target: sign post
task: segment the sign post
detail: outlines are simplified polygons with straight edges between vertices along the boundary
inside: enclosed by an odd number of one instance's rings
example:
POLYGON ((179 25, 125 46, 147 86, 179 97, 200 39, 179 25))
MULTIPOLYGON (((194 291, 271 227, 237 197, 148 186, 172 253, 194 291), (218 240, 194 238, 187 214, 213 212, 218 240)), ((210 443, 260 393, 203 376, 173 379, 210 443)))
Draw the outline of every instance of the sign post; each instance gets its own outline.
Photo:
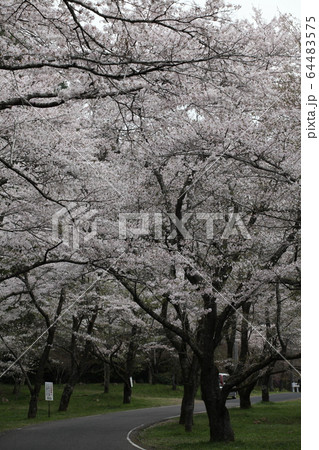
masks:
POLYGON ((48 417, 50 417, 50 402, 53 401, 53 382, 45 382, 45 400, 48 401, 48 417))

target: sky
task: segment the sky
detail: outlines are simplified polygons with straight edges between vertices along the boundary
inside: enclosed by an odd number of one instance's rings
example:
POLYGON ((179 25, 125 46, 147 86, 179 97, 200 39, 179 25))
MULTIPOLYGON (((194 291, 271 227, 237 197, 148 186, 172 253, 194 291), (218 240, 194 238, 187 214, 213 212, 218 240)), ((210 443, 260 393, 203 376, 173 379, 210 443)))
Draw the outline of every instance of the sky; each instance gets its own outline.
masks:
MULTIPOLYGON (((241 6, 241 9, 235 13, 238 18, 245 18, 249 19, 252 14, 252 7, 257 7, 261 9, 264 17, 266 20, 270 20, 277 14, 278 10, 282 13, 290 13, 298 19, 300 19, 301 11, 301 0, 226 0, 225 3, 229 3, 239 5, 241 6)), ((200 4, 204 4, 206 0, 194 0, 200 4)))
POLYGON ((269 20, 279 11, 283 13, 290 13, 298 19, 300 19, 300 9, 301 7, 300 0, 230 0, 230 4, 231 3, 237 4, 242 6, 241 10, 237 13, 239 18, 249 18, 252 12, 252 7, 257 7, 261 9, 265 18, 269 20))

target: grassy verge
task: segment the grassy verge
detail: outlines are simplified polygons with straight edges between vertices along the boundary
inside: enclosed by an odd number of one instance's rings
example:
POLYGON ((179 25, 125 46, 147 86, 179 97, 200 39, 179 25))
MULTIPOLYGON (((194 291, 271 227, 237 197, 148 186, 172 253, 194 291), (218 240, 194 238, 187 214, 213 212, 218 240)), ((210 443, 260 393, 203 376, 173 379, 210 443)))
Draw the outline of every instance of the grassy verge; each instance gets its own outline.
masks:
POLYGON ((167 422, 152 426, 141 431, 138 436, 138 441, 142 447, 154 450, 185 450, 189 449, 193 450, 216 449, 249 449, 253 450, 258 449, 283 449, 296 450, 301 448, 300 443, 300 401, 260 403, 255 405, 249 410, 240 410, 237 408, 230 409, 231 420, 235 435, 235 442, 229 443, 208 443, 209 436, 207 415, 195 415, 193 432, 186 434, 182 426, 178 424, 175 419, 167 422))
POLYGON ((44 388, 42 389, 38 406, 38 414, 36 419, 27 419, 29 396, 28 388, 25 385, 18 396, 12 394, 13 387, 9 385, 0 384, 0 431, 16 428, 41 422, 76 417, 99 414, 110 412, 141 408, 171 405, 180 403, 183 391, 182 387, 178 387, 176 391, 172 390, 171 386, 161 385, 135 384, 133 391, 131 404, 127 405, 123 405, 122 400, 122 395, 123 388, 121 384, 117 385, 115 384, 110 386, 110 391, 107 395, 103 393, 103 387, 99 384, 80 384, 75 387, 67 412, 58 412, 59 401, 63 390, 63 385, 54 385, 54 401, 50 402, 51 413, 51 417, 48 419, 48 405, 44 398, 44 388))

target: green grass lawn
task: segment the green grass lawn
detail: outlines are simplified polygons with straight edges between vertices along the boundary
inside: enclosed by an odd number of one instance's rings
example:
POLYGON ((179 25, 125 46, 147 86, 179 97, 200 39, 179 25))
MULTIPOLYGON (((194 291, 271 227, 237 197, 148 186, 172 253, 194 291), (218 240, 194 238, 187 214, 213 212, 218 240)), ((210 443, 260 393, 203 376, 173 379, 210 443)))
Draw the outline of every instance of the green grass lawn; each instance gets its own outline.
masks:
POLYGON ((18 397, 12 394, 12 385, 0 384, 0 431, 16 428, 41 422, 96 414, 103 414, 109 412, 157 406, 171 405, 180 403, 182 398, 183 388, 179 386, 176 391, 173 391, 171 386, 162 385, 134 384, 131 404, 123 405, 122 400, 123 384, 111 384, 109 394, 103 394, 103 386, 100 384, 80 384, 75 387, 67 412, 58 412, 59 401, 62 393, 63 385, 54 385, 54 401, 50 402, 51 416, 49 420, 48 415, 48 403, 44 399, 44 386, 41 392, 38 407, 38 414, 36 419, 27 419, 29 397, 29 393, 27 387, 23 386, 18 397), (9 400, 4 402, 3 399, 9 400))
POLYGON ((300 439, 300 415, 300 400, 298 401, 259 403, 248 410, 241 410, 237 408, 230 409, 231 420, 235 435, 235 441, 230 443, 209 443, 209 433, 207 416, 203 414, 195 415, 193 432, 186 434, 183 427, 174 419, 142 430, 138 436, 138 443, 143 447, 154 450, 176 450, 233 449, 283 449, 296 450, 301 448, 300 439))

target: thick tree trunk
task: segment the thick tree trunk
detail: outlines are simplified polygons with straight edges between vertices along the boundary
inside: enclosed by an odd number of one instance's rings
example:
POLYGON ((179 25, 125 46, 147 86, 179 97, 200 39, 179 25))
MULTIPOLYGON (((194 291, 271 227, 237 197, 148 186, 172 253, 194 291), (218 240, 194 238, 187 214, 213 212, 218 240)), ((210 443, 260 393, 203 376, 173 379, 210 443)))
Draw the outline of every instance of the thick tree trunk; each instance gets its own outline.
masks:
MULTIPOLYGON (((216 299, 207 293, 203 295, 205 309, 211 310, 202 318, 202 331, 200 336, 202 351, 202 356, 200 360, 201 375, 200 380, 202 396, 206 409, 209 421, 210 435, 210 442, 226 441, 234 441, 234 433, 231 426, 229 413, 225 405, 226 401, 227 395, 221 391, 219 381, 219 371, 214 362, 214 353, 217 346, 219 345, 221 337, 220 331, 217 327, 217 312, 216 299)), ((215 290, 219 290, 217 285, 215 290)))
POLYGON ((265 402, 269 402, 269 390, 268 385, 264 385, 263 383, 262 388, 262 401, 265 402))
MULTIPOLYGON (((43 382, 43 377, 45 365, 48 359, 50 350, 52 344, 47 344, 42 354, 38 367, 36 374, 33 388, 29 388, 30 392, 30 397, 28 414, 28 418, 35 418, 37 414, 37 405, 42 382, 43 382)), ((53 343, 53 335, 51 339, 53 343)))
POLYGON ((239 390, 240 402, 240 408, 243 409, 247 409, 251 408, 250 393, 247 389, 241 389, 239 390))
POLYGON ((179 357, 183 381, 184 390, 180 416, 179 423, 185 425, 185 431, 188 432, 192 431, 194 406, 195 398, 198 387, 199 381, 199 363, 197 358, 193 353, 191 364, 185 346, 184 352, 180 350, 179 357))
MULTIPOLYGON (((78 362, 76 362, 77 337, 77 333, 79 330, 82 322, 83 316, 79 319, 77 316, 73 316, 72 333, 70 350, 71 352, 71 371, 67 383, 65 384, 63 392, 61 397, 58 412, 67 411, 72 394, 75 386, 79 381, 81 377, 87 368, 87 360, 91 346, 90 341, 87 339, 85 343, 85 347, 83 353, 81 354, 78 362)), ((95 322, 97 316, 98 310, 96 305, 94 311, 88 322, 87 333, 90 337, 93 331, 95 322)))
POLYGON ((262 401, 265 402, 269 402, 269 384, 271 375, 267 373, 263 376, 262 381, 262 401))
POLYGON ((106 363, 104 363, 104 393, 109 393, 110 377, 110 365, 106 363))
POLYGON ((220 391, 217 367, 212 364, 203 364, 201 372, 201 384, 202 398, 205 404, 209 420, 210 434, 210 442, 227 441, 234 441, 234 433, 231 426, 229 413, 225 405, 226 399, 223 398, 220 391))
POLYGON ((255 384, 255 381, 247 386, 238 389, 238 391, 240 398, 240 408, 243 409, 247 409, 251 408, 251 402, 250 397, 251 393, 254 388, 255 384))
POLYGON ((264 374, 262 378, 262 401, 265 402, 269 402, 269 390, 272 390, 273 387, 272 382, 272 372, 275 365, 275 361, 274 363, 270 364, 268 368, 264 374))
POLYGON ((184 390, 181 408, 179 423, 185 426, 185 431, 189 432, 192 431, 193 421, 194 401, 197 389, 197 381, 192 379, 193 383, 184 383, 184 390))
POLYGON ((41 384, 37 383, 36 382, 30 394, 29 408, 28 413, 28 418, 36 418, 37 414, 38 404, 38 400, 41 387, 41 384))
MULTIPOLYGON (((188 347, 186 343, 179 339, 172 333, 169 330, 165 329, 166 336, 178 353, 183 385, 184 390, 180 413, 179 424, 184 425, 187 432, 192 431, 193 421, 194 401, 198 386, 199 362, 197 356, 195 356, 192 350, 188 347)), ((162 316, 167 317, 167 309, 168 301, 162 303, 162 316)))
POLYGON ((38 396, 37 396, 34 394, 30 396, 29 407, 28 414, 28 418, 36 418, 37 412, 38 396))
POLYGON ((132 389, 129 381, 124 383, 123 396, 123 404, 130 404, 131 402, 132 389))
POLYGON ((69 404, 71 396, 72 395, 75 384, 71 383, 67 383, 64 387, 64 389, 61 397, 58 411, 67 411, 69 404))
POLYGON ((48 315, 44 312, 37 302, 33 292, 30 288, 29 284, 27 282, 26 284, 33 302, 39 311, 45 319, 48 330, 48 334, 46 344, 40 358, 35 376, 34 386, 32 389, 31 383, 29 387, 30 394, 30 398, 28 414, 28 418, 35 418, 37 414, 37 405, 43 379, 45 367, 49 358, 50 352, 53 344, 56 328, 56 322, 61 313, 62 308, 65 298, 65 291, 63 287, 61 290, 60 297, 58 305, 56 311, 53 324, 54 323, 53 327, 48 315))

